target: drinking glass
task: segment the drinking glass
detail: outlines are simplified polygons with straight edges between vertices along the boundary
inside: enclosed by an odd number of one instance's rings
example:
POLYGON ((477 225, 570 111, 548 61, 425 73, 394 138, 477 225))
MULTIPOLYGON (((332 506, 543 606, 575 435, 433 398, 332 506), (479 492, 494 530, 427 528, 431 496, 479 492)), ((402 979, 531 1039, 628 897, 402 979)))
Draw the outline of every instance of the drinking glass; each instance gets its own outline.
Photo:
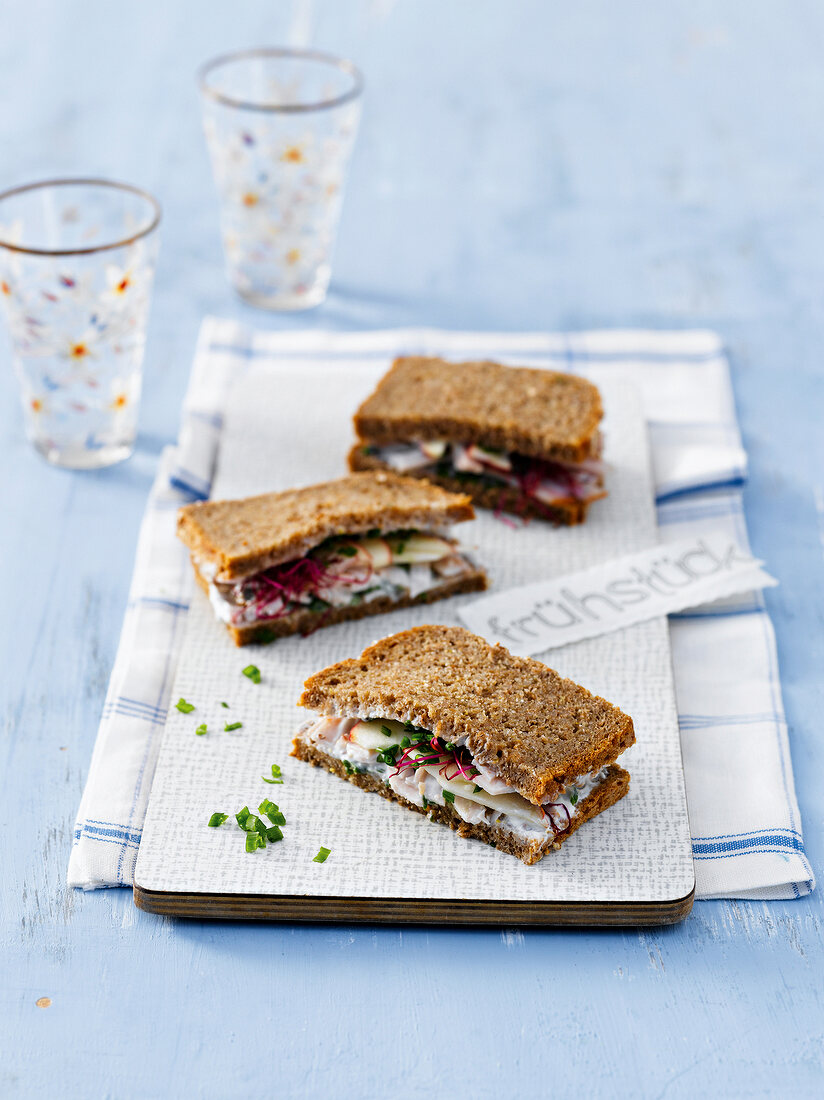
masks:
POLYGON ((326 297, 347 169, 359 122, 363 81, 352 63, 313 50, 255 49, 221 56, 207 63, 200 72, 204 129, 220 200, 222 239, 230 280, 242 297, 254 305, 273 310, 301 310, 320 304, 326 297))
POLYGON ((27 436, 39 453, 56 465, 82 470, 108 466, 130 456, 135 441, 148 313, 158 245, 159 204, 150 195, 130 185, 95 179, 61 179, 19 187, 0 194, 0 296, 10 332, 14 367, 19 381, 27 436))

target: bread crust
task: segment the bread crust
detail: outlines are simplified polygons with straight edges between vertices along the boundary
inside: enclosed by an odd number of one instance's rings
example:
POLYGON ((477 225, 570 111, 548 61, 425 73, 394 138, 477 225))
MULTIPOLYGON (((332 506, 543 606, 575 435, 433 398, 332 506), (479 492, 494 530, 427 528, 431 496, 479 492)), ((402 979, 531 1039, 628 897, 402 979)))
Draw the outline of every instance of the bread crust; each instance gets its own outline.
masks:
POLYGON ((319 750, 296 736, 291 755, 349 781, 362 789, 379 795, 451 828, 464 838, 481 840, 529 865, 537 863, 550 851, 557 850, 582 825, 621 799, 629 792, 630 774, 616 764, 610 767, 605 778, 576 808, 576 813, 569 828, 557 836, 550 835, 545 842, 519 838, 496 825, 472 824, 463 821, 453 807, 430 804, 425 809, 404 798, 374 776, 364 773, 348 774, 340 760, 319 750))
MULTIPOLYGON (((587 501, 570 500, 550 505, 524 498, 524 494, 518 489, 501 484, 499 488, 485 485, 478 479, 475 483, 469 477, 465 481, 457 477, 442 476, 431 471, 415 472, 410 470, 405 476, 422 478, 449 491, 466 493, 478 507, 518 516, 524 519, 539 519, 561 526, 577 525, 585 521, 589 506, 593 501, 606 496, 606 492, 587 501)), ((354 471, 364 470, 391 469, 379 457, 363 453, 363 443, 352 447, 348 457, 349 468, 354 471)))
POLYGON ((177 534, 199 562, 207 563, 219 573, 221 580, 235 580, 302 556, 330 536, 363 534, 371 529, 392 530, 446 526, 474 518, 475 513, 469 495, 451 493, 424 480, 405 477, 387 470, 354 473, 335 481, 237 500, 196 502, 183 507, 178 511, 177 534))
POLYGON ((523 367, 509 367, 490 361, 449 362, 438 357, 398 357, 372 394, 360 405, 353 420, 360 439, 376 444, 441 439, 519 453, 538 458, 579 462, 592 455, 603 410, 599 392, 592 383, 575 375, 523 367))
MULTIPOLYGON (((456 595, 486 590, 489 581, 483 570, 475 569, 458 577, 452 578, 435 588, 416 597, 407 596, 395 601, 384 595, 351 607, 331 608, 324 612, 314 612, 308 609, 302 609, 280 619, 237 627, 230 624, 225 624, 237 647, 252 644, 266 644, 280 638, 297 634, 308 635, 318 629, 371 616, 430 603, 456 595)), ((195 567, 196 581, 208 595, 209 584, 195 567)))
POLYGON ((610 764, 636 740, 632 719, 618 708, 534 659, 516 656, 461 627, 430 625, 414 627, 369 645, 360 657, 339 662, 308 678, 298 704, 326 716, 374 716, 409 722, 451 741, 464 736, 471 755, 535 805, 545 804, 580 775, 593 773, 610 764))

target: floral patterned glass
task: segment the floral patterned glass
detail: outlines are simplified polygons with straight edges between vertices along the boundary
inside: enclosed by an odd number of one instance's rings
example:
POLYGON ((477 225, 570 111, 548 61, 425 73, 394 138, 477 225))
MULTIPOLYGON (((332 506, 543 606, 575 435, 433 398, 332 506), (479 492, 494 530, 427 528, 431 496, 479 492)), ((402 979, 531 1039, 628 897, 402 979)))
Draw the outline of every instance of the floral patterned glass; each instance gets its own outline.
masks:
POLYGON ((222 237, 230 278, 237 291, 253 305, 275 310, 297 310, 313 307, 324 300, 331 274, 331 256, 338 223, 347 168, 359 122, 362 79, 351 63, 317 52, 262 49, 226 55, 206 64, 200 75, 205 133, 221 203, 222 237))
POLYGON ((14 365, 20 383, 26 432, 33 445, 49 461, 60 466, 90 469, 109 465, 129 457, 134 445, 148 313, 158 242, 159 206, 151 196, 127 185, 98 180, 59 180, 17 188, 0 195, 0 295, 10 332, 14 365))

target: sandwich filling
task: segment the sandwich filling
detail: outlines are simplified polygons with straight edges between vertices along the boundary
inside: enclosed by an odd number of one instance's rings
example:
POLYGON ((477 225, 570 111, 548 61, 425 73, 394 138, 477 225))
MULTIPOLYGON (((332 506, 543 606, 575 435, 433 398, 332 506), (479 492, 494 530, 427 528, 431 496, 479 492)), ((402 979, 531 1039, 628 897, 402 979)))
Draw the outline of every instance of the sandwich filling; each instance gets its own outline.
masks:
POLYGON ((461 575, 474 571, 475 567, 454 539, 442 534, 403 530, 383 534, 376 529, 363 536, 337 536, 327 539, 303 556, 240 579, 222 580, 215 567, 203 562, 194 562, 208 584, 210 601, 219 618, 233 627, 276 620, 300 610, 310 610, 321 614, 331 608, 349 607, 383 596, 396 600, 406 596, 415 598, 461 575))
POLYGON ((590 502, 606 495, 603 489, 604 464, 601 458, 601 438, 599 434, 594 443, 592 455, 578 464, 531 457, 513 452, 499 451, 473 444, 468 445, 440 440, 403 442, 384 445, 365 444, 364 451, 400 473, 433 474, 470 484, 474 482, 486 487, 512 488, 518 491, 523 501, 551 506, 571 502, 590 502))
POLYGON ((462 736, 454 742, 446 741, 415 725, 381 718, 368 719, 318 717, 307 721, 297 736, 324 753, 341 761, 348 774, 365 773, 384 783, 399 796, 425 809, 431 804, 451 807, 460 818, 470 824, 492 825, 526 840, 551 841, 567 832, 581 804, 606 777, 608 766, 596 772, 577 777, 554 796, 553 801, 539 806, 528 801, 492 771, 474 760, 462 736))

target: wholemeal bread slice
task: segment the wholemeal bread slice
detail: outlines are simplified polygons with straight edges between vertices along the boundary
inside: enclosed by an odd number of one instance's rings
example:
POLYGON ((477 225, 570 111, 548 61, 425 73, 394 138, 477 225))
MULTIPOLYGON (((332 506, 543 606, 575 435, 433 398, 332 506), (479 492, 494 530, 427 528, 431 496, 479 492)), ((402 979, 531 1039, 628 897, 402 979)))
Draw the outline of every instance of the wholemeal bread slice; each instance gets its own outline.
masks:
POLYGON ((550 849, 557 850, 582 825, 621 799, 628 792, 630 775, 616 764, 608 769, 605 779, 576 807, 577 812, 566 829, 556 835, 551 833, 543 840, 518 835, 496 823, 470 823, 463 820, 453 806, 430 803, 426 806, 420 806, 398 794, 378 778, 365 773, 346 770, 344 763, 298 737, 293 742, 293 756, 347 780, 362 789, 378 794, 407 808, 428 816, 434 821, 452 828, 463 838, 481 840, 502 852, 513 855, 528 865, 536 864, 550 849))
POLYGON ((474 760, 500 777, 505 783, 535 805, 544 805, 578 777, 601 770, 635 741, 632 719, 614 706, 534 659, 517 657, 462 628, 430 625, 413 628, 376 642, 358 658, 342 661, 308 678, 299 704, 327 716, 379 717, 412 723, 448 741, 464 738, 474 760))
MULTIPOLYGON (((407 476, 419 476, 451 492, 468 493, 475 505, 497 512, 504 512, 519 516, 525 520, 540 519, 563 526, 577 525, 585 521, 591 500, 584 501, 571 499, 546 504, 539 500, 527 497, 522 490, 504 485, 486 485, 479 478, 442 474, 429 469, 418 475, 411 473, 407 476)), ((386 470, 386 465, 379 457, 365 452, 363 444, 357 444, 351 449, 348 459, 350 469, 354 471, 369 470, 386 470)))
POLYGON ((509 367, 490 361, 448 362, 437 357, 400 357, 357 411, 353 420, 358 437, 365 442, 382 445, 413 440, 443 440, 486 447, 533 457, 579 463, 594 453, 603 410, 598 389, 589 381, 569 374, 521 367, 509 367))
POLYGON ((244 500, 196 502, 179 509, 176 531, 202 569, 207 566, 222 582, 238 579, 302 556, 330 536, 362 534, 376 527, 385 531, 441 526, 475 517, 470 498, 464 494, 454 494, 420 479, 405 477, 386 471, 358 473, 327 483, 251 497, 244 500))
MULTIPOLYGON (((430 603, 456 595, 485 590, 487 586, 487 577, 483 570, 474 568, 414 597, 410 596, 393 599, 387 596, 381 596, 359 604, 342 607, 330 607, 320 613, 304 607, 280 618, 238 625, 225 624, 236 645, 265 644, 280 638, 296 634, 308 635, 321 628, 401 609, 430 603)), ((194 566, 196 579, 202 589, 209 595, 209 583, 194 566)))

